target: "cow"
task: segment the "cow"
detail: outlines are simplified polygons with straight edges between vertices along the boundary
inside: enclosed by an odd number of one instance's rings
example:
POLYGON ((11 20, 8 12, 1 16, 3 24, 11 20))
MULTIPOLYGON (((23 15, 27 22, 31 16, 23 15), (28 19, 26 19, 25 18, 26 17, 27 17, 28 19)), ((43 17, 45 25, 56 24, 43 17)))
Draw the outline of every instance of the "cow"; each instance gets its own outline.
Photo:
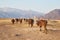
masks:
POLYGON ((26 23, 28 23, 28 20, 30 19, 25 18, 22 20, 26 23))
POLYGON ((19 19, 21 25, 23 19, 19 19))
POLYGON ((41 27, 44 27, 44 32, 47 33, 47 27, 46 29, 47 24, 47 20, 38 20, 36 24, 38 24, 36 25, 40 27, 40 31, 41 31, 41 27))
POLYGON ((34 20, 32 19, 28 19, 28 23, 30 27, 31 24, 31 28, 33 26, 34 22, 34 20))
POLYGON ((16 23, 18 23, 19 19, 17 18, 15 18, 16 23))
POLYGON ((23 18, 23 22, 24 21, 27 19, 23 18))
POLYGON ((15 23, 15 19, 13 19, 11 21, 13 25, 15 23))

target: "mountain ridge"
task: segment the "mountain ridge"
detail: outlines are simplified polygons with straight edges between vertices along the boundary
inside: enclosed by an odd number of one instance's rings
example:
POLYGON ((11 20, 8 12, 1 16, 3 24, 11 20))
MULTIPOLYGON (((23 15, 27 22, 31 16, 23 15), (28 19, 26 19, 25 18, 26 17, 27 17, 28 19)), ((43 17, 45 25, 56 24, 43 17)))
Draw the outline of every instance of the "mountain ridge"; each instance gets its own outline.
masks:
POLYGON ((45 14, 35 11, 31 10, 26 10, 28 11, 19 9, 13 8, 0 8, 0 18, 13 18, 26 17, 27 18, 35 16, 39 17, 43 15, 45 14))
POLYGON ((55 9, 49 12, 50 13, 45 14, 44 18, 51 19, 60 19, 60 9, 55 9))

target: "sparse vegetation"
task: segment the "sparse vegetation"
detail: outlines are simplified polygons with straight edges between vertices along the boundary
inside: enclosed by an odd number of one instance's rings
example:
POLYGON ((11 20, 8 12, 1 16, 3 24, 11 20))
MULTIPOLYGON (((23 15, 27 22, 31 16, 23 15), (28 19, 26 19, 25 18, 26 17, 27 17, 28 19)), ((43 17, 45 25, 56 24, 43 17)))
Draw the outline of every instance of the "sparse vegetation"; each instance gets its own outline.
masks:
POLYGON ((60 40, 60 20, 54 21, 56 20, 52 21, 48 20, 48 26, 47 24, 48 34, 43 33, 43 30, 42 33, 40 30, 39 32, 39 27, 35 25, 31 28, 27 23, 23 22, 22 24, 18 23, 13 24, 11 23, 11 19, 1 19, 0 22, 0 40, 60 40))

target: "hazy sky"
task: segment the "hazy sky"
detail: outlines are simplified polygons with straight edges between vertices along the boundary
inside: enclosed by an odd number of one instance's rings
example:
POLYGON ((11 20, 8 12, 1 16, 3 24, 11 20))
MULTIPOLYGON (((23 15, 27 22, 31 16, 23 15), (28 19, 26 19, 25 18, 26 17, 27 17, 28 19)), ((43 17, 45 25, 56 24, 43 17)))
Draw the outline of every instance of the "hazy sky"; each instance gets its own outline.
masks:
POLYGON ((0 0, 0 8, 3 7, 1 8, 6 7, 8 7, 20 9, 27 10, 33 10, 41 12, 46 13, 49 11, 57 8, 58 9, 60 9, 60 0, 0 0))

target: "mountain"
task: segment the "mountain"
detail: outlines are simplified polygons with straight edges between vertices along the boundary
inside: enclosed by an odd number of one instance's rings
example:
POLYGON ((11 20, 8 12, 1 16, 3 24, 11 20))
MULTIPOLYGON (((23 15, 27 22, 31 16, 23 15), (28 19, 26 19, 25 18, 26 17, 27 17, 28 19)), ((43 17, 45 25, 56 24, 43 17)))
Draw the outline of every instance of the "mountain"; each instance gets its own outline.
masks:
POLYGON ((55 9, 49 12, 50 13, 45 14, 44 18, 51 19, 60 19, 60 9, 55 9))
POLYGON ((27 18, 36 16, 39 17, 43 15, 45 14, 35 11, 31 10, 26 10, 28 11, 19 9, 13 8, 0 8, 0 18, 21 18, 19 17, 27 18))

